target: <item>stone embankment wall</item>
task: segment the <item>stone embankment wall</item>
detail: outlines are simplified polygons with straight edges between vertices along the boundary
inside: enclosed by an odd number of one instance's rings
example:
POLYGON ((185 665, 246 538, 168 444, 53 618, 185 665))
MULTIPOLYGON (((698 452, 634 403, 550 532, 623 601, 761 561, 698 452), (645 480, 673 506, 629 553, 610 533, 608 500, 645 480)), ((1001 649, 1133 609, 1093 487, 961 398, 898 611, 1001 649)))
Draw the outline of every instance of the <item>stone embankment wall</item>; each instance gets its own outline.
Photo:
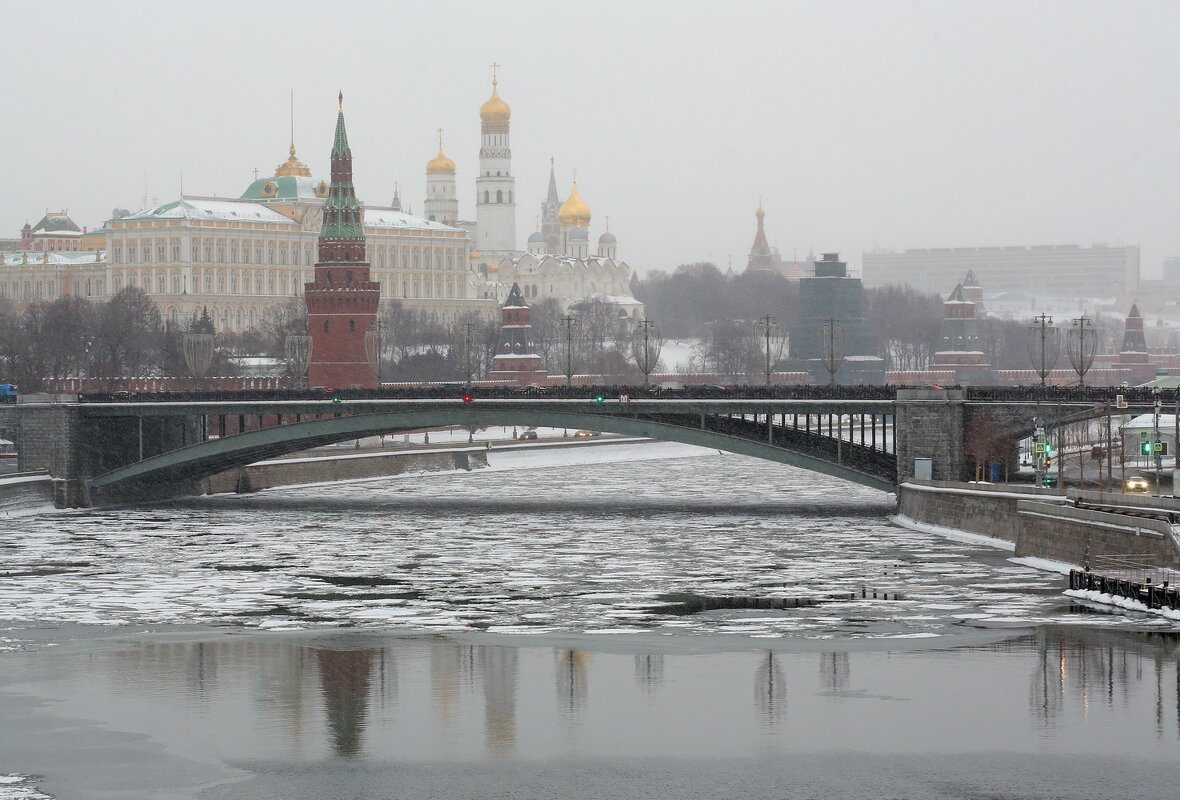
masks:
POLYGON ((0 477, 0 520, 9 515, 21 513, 27 510, 45 506, 54 503, 55 482, 46 471, 34 473, 16 473, 0 477))
POLYGON ((248 492, 284 486, 379 477, 418 472, 435 472, 456 469, 474 469, 487 467, 487 449, 482 447, 474 447, 334 455, 322 457, 278 459, 261 462, 215 475, 207 481, 207 493, 248 492))
POLYGON ((1027 486, 1011 485, 996 486, 947 481, 923 480, 912 478, 901 485, 898 492, 898 511, 900 515, 919 522, 976 533, 1017 543, 1020 535, 1020 525, 1017 506, 1020 501, 1034 499, 1053 504, 1064 504, 1067 500, 1064 491, 1027 486))
POLYGON ((1067 492, 1028 486, 978 484, 910 479, 898 487, 898 514, 913 521, 976 533, 1013 542, 1017 556, 1039 557, 1084 566, 1092 565, 1098 556, 1147 555, 1158 566, 1180 568, 1180 534, 1168 519, 1157 518, 1162 512, 1180 520, 1180 501, 1163 498, 1138 497, 1071 490, 1067 492))

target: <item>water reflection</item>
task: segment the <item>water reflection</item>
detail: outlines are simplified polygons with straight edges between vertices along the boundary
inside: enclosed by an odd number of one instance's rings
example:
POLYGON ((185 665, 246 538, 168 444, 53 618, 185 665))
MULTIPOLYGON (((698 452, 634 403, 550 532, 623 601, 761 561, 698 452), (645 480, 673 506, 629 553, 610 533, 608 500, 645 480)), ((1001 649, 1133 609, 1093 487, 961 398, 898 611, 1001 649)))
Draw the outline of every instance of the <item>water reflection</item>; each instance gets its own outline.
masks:
POLYGON ((517 647, 435 637, 338 636, 330 639, 227 637, 200 643, 145 642, 82 653, 77 662, 55 661, 54 651, 7 656, 3 678, 31 683, 64 674, 44 696, 62 700, 62 714, 112 721, 112 727, 182 741, 201 740, 210 754, 304 760, 310 758, 493 759, 604 755, 619 752, 676 756, 742 754, 792 748, 918 752, 987 750, 1002 740, 1012 748, 1046 746, 1070 752, 1117 751, 1150 755, 1155 747, 1173 751, 1180 740, 1180 635, 1047 628, 992 644, 944 649, 879 651, 873 650, 614 653, 535 645, 517 647), (20 663, 29 674, 9 674, 20 663))
POLYGON ((786 698, 787 692, 785 676, 779 662, 781 657, 768 650, 756 666, 754 686, 756 704, 764 723, 772 726, 781 722, 785 715, 787 705, 786 698))
POLYGON ((820 662, 820 673, 826 689, 830 691, 843 691, 848 689, 850 685, 851 675, 849 656, 848 652, 828 652, 821 654, 820 662))
POLYGON ((377 651, 368 649, 362 650, 340 650, 317 648, 315 652, 328 724, 331 731, 333 747, 336 754, 343 757, 352 757, 359 753, 369 705, 370 676, 377 651))
POLYGON ((635 654, 634 659, 634 672, 639 685, 647 694, 655 691, 664 678, 664 656, 660 654, 635 654))
POLYGON ((1135 716, 1139 725, 1149 722, 1156 739, 1180 736, 1180 670, 1177 665, 1180 648, 1180 633, 1148 632, 1137 634, 1090 631, 1062 631, 1046 628, 1035 634, 1037 665, 1029 684, 1030 711, 1045 735, 1050 735, 1063 726, 1089 720, 1099 708, 1118 715, 1135 716), (1150 697, 1150 716, 1143 715, 1145 691, 1150 697))
POLYGON ((516 697, 518 674, 518 660, 519 652, 516 648, 499 646, 482 646, 478 648, 480 670, 483 676, 485 719, 485 737, 488 750, 496 755, 508 755, 513 752, 516 742, 516 697))
POLYGON ((559 705, 566 719, 572 724, 586 705, 588 690, 587 672, 591 661, 591 652, 577 650, 560 650, 555 654, 556 672, 556 685, 559 705))

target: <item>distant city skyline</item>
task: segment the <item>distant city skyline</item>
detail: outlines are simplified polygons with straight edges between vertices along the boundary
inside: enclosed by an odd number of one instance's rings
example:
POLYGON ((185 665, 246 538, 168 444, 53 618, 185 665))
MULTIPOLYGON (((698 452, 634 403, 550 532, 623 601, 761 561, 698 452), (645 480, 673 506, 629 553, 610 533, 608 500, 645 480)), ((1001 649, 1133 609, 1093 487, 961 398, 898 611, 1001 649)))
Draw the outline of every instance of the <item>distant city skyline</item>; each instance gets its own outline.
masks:
POLYGON ((294 146, 316 176, 326 177, 337 90, 346 94, 360 200, 387 206, 399 184, 402 202, 423 214, 426 162, 436 154, 439 127, 458 172, 460 217, 474 219, 480 104, 487 98, 493 61, 499 64, 500 93, 513 108, 513 168, 516 175, 518 246, 523 246, 545 194, 552 155, 563 197, 577 172, 579 191, 593 211, 593 236, 609 225, 639 273, 699 260, 745 267, 761 196, 769 243, 786 257, 837 251, 859 272, 862 253, 875 249, 1076 244, 1140 245, 1143 277, 1157 277, 1165 257, 1180 255, 1180 232, 1171 221, 1180 202, 1180 156, 1171 138, 1180 109, 1176 84, 1180 11, 1174 4, 892 2, 815 4, 658 2, 597 4, 593 15, 536 3, 328 6, 296 0, 236 6, 232 15, 134 2, 9 8, 12 38, 1 57, 11 77, 3 164, 11 185, 0 205, 0 237, 11 238, 48 210, 68 209, 77 224, 96 227, 117 207, 137 210, 145 194, 164 203, 185 194, 235 196, 288 157, 291 90, 295 92, 294 146))

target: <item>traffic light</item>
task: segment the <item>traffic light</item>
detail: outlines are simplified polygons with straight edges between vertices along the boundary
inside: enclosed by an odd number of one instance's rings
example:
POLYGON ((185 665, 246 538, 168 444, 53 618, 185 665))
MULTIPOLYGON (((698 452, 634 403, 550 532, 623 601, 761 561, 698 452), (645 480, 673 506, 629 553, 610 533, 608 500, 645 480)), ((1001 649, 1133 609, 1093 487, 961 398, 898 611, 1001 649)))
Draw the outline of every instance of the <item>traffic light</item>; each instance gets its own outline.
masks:
POLYGON ((341 403, 341 398, 338 396, 333 396, 331 402, 336 404, 341 403))
POLYGON ((600 393, 595 396, 595 401, 599 403, 603 403, 605 399, 604 394, 600 393))
POLYGON ((1145 440, 1141 442, 1141 455, 1150 455, 1152 452, 1152 442, 1145 440))
POLYGON ((465 403, 471 403, 473 399, 472 395, 468 392, 464 392, 462 396, 462 401, 465 403))
POLYGON ((1046 470, 1047 469, 1051 468, 1053 463, 1052 457, 1051 455, 1047 455, 1044 462, 1046 470))

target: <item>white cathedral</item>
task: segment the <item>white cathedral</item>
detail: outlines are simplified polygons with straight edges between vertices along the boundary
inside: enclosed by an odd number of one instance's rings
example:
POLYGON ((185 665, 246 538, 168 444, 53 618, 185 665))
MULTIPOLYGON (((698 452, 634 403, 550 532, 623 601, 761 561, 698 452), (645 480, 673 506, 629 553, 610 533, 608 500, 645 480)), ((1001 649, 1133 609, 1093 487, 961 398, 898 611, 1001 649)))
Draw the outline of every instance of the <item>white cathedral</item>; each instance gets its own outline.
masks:
POLYGON ((596 253, 590 251, 589 230, 591 211, 579 194, 576 179, 564 204, 558 194, 552 158, 547 196, 541 205, 540 228, 529 236, 526 250, 517 248, 515 182, 511 172, 510 107, 498 94, 498 81, 493 77, 491 97, 480 107, 481 143, 476 189, 476 221, 459 220, 455 162, 445 154, 440 132, 439 153, 426 164, 425 218, 467 231, 472 241, 471 262, 481 281, 476 290, 484 297, 502 302, 515 281, 527 300, 554 299, 564 308, 586 299, 599 299, 616 304, 621 315, 635 322, 643 317, 643 305, 630 294, 631 268, 617 257, 617 239, 607 228, 598 238, 596 253))

